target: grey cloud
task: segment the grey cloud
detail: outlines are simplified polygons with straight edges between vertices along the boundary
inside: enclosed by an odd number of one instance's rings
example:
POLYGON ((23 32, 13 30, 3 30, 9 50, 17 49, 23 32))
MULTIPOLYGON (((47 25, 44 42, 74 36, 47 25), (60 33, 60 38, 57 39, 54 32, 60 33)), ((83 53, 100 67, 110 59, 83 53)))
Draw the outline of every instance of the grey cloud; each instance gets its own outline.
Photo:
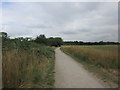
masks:
POLYGON ((29 26, 25 26, 29 28, 34 28, 43 29, 52 28, 52 26, 42 25, 27 25, 29 26))
POLYGON ((77 30, 79 32, 91 32, 91 28, 85 28, 77 30))
POLYGON ((78 33, 75 31, 64 31, 59 33, 62 33, 60 34, 70 35, 73 34, 71 35, 76 34, 78 33))
POLYGON ((78 29, 80 30, 76 30, 72 31, 74 30, 71 31, 71 30, 59 32, 62 34, 69 35, 73 35, 83 33, 89 32, 91 30, 89 29, 78 29))
POLYGON ((67 2, 55 3, 51 2, 43 3, 35 3, 31 2, 33 3, 14 3, 10 5, 6 5, 6 7, 3 7, 3 24, 6 24, 8 27, 5 31, 9 32, 11 36, 15 37, 20 36, 34 36, 38 35, 42 33, 46 34, 48 36, 60 36, 64 38, 64 40, 82 40, 89 41, 96 40, 94 41, 105 40, 109 40, 114 41, 112 40, 117 40, 115 36, 114 38, 113 35, 115 35, 118 33, 116 28, 117 22, 117 12, 118 14, 117 7, 118 9, 117 4, 119 3, 103 3, 105 2, 100 3, 96 2, 78 3, 72 3, 67 2))

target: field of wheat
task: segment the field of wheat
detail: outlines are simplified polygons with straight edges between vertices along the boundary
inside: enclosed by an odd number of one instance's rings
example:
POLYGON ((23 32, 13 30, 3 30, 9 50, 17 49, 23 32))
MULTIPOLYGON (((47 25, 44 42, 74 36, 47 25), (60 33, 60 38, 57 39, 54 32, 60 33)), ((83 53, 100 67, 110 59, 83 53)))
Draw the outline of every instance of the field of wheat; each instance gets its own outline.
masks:
POLYGON ((110 45, 92 46, 74 46, 70 45, 72 46, 62 46, 62 49, 66 51, 67 52, 68 52, 72 55, 86 62, 88 62, 97 66, 100 66, 107 69, 117 69, 118 67, 118 46, 116 45, 112 45, 114 46, 110 45))

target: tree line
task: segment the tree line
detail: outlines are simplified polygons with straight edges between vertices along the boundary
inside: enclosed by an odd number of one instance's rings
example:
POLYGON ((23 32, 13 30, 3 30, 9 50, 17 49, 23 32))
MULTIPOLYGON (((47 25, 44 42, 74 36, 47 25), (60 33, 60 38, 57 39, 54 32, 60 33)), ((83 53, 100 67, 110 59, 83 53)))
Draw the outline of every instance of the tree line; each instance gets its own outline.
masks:
POLYGON ((96 42, 89 42, 77 41, 64 41, 63 45, 115 45, 120 44, 119 42, 108 42, 110 41, 106 42, 102 41, 96 42))
POLYGON ((35 38, 34 39, 29 37, 23 38, 25 37, 20 37, 12 39, 10 38, 6 32, 0 32, 0 34, 2 38, 3 46, 5 45, 3 44, 10 44, 10 42, 12 42, 22 44, 22 43, 27 45, 29 43, 27 42, 32 42, 45 45, 53 46, 60 47, 63 43, 63 39, 60 37, 54 37, 46 38, 46 36, 42 34, 41 34, 35 38))
POLYGON ((60 47, 62 45, 115 45, 120 44, 119 42, 106 42, 102 41, 96 42, 90 42, 76 41, 62 41, 64 40, 60 37, 52 37, 46 38, 46 36, 42 34, 41 34, 35 38, 33 39, 34 38, 25 37, 27 38, 20 37, 12 39, 10 38, 6 32, 1 32, 0 35, 2 36, 3 44, 4 47, 4 44, 10 44, 10 42, 13 42, 17 44, 24 44, 21 46, 24 46, 29 47, 29 43, 27 42, 32 42, 45 45, 53 46, 60 47))
POLYGON ((38 35, 34 41, 37 43, 42 44, 43 44, 51 46, 55 46, 58 47, 62 45, 63 43, 63 42, 62 38, 58 37, 52 38, 54 37, 46 38, 45 35, 39 35, 39 37, 38 35))

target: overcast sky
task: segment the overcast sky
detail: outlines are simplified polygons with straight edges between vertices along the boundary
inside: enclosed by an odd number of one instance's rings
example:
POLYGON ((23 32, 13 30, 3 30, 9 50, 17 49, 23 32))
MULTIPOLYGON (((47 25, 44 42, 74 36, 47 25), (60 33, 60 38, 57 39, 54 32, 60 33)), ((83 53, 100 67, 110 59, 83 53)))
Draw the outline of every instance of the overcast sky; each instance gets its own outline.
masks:
POLYGON ((32 2, 31 3, 27 2, 15 2, 4 2, 2 5, 2 24, 3 26, 2 31, 3 31, 7 32, 10 37, 36 37, 37 35, 44 34, 48 37, 62 37, 64 41, 65 40, 71 40, 90 41, 102 41, 100 40, 107 41, 118 41, 118 10, 118 3, 116 2, 106 2, 102 3, 98 2, 81 2, 77 3, 69 2, 55 2, 57 3, 50 2, 46 2, 44 3, 40 2, 36 3, 32 2))

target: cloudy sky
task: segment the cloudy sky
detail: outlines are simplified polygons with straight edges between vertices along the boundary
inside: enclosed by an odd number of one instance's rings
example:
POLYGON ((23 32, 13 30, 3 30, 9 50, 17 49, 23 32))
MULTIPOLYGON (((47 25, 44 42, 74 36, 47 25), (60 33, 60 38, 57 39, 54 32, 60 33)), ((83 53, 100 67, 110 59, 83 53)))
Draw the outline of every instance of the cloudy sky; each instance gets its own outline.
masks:
POLYGON ((100 40, 107 41, 118 41, 118 10, 118 3, 116 2, 74 2, 76 3, 70 2, 37 2, 39 3, 31 2, 7 2, 3 2, 2 5, 2 27, 3 25, 2 31, 3 31, 7 32, 10 37, 36 37, 37 35, 44 34, 48 37, 61 37, 65 40, 69 40, 96 41, 102 41, 100 40))

